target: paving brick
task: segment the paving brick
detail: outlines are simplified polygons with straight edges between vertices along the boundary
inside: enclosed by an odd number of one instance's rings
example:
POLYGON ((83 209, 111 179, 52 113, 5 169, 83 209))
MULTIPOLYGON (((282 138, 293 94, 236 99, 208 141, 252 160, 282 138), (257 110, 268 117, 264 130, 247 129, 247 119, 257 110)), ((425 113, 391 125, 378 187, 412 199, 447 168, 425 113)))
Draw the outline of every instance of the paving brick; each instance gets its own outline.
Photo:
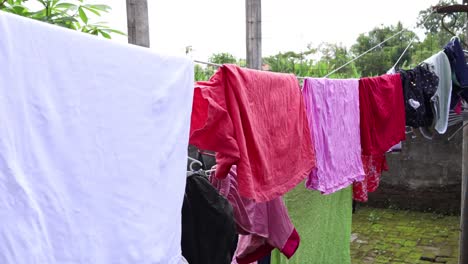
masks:
POLYGON ((352 263, 361 264, 375 263, 416 264, 421 263, 426 264, 438 262, 425 261, 424 259, 450 264, 457 263, 458 253, 459 221, 458 217, 450 216, 436 215, 432 213, 424 213, 383 209, 360 208, 353 216, 353 240, 351 244, 352 258, 352 263))

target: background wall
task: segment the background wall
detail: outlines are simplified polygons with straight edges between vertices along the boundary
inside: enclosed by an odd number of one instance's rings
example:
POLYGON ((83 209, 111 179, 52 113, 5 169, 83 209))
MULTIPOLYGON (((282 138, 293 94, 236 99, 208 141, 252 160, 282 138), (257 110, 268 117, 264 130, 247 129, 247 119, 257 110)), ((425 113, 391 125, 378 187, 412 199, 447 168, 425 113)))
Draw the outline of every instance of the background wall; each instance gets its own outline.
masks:
POLYGON ((458 213, 460 209, 460 205, 462 148, 462 133, 458 133, 456 137, 449 141, 448 138, 456 129, 458 126, 448 130, 445 136, 438 136, 432 140, 428 140, 417 134, 413 140, 409 134, 407 141, 403 143, 403 147, 402 152, 387 154, 389 169, 381 178, 381 184, 378 190, 369 196, 369 200, 368 205, 378 207, 390 207, 404 209, 410 209, 424 211, 433 211, 443 213, 458 213))

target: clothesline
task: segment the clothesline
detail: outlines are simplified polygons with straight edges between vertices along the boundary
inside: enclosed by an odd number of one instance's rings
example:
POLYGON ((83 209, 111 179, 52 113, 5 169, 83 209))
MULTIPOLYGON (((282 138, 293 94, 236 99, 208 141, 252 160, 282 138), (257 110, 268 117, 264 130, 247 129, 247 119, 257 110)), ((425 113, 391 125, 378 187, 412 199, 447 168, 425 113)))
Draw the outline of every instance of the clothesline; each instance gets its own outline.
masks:
POLYGON ((205 64, 211 66, 217 67, 221 67, 222 65, 223 64, 219 64, 208 62, 206 62, 198 60, 194 60, 195 63, 205 64))
MULTIPOLYGON (((324 76, 324 78, 326 78, 333 74, 337 72, 351 63, 357 60, 363 56, 374 50, 390 40, 403 33, 403 32, 409 30, 405 28, 404 28, 391 36, 362 53, 349 61, 343 65, 337 68, 324 76)), ((416 38, 416 36, 414 36, 411 40, 408 45, 397 60, 393 67, 391 68, 395 68, 399 62, 411 45, 412 45, 416 38)), ((194 60, 194 62, 208 65, 217 67, 221 67, 223 65, 221 64, 201 61, 199 60, 194 60)), ((425 25, 428 20, 434 13, 434 11, 432 11, 426 18, 423 22, 422 24, 425 25)), ((297 78, 302 80, 306 78, 308 78, 300 76, 296 76, 297 78)), ((429 31, 431 30, 433 26, 429 29, 429 31)))
MULTIPOLYGON (((372 51, 383 44, 406 31, 408 29, 403 29, 386 39, 381 42, 363 53, 357 56, 348 62, 334 70, 326 75, 325 74, 325 78, 336 72, 340 70, 351 63, 355 61, 361 57, 372 51)), ((413 37, 408 46, 403 52, 393 67, 394 68, 395 67, 411 45, 415 39, 415 37, 413 37)), ((432 11, 426 18, 423 22, 422 24, 425 25, 428 20, 434 13, 434 11, 432 11)))
MULTIPOLYGON (((208 62, 198 60, 194 60, 195 63, 204 64, 211 66, 217 67, 221 67, 223 65, 221 64, 220 64, 208 62)), ((297 79, 305 79, 308 77, 296 76, 297 79)))

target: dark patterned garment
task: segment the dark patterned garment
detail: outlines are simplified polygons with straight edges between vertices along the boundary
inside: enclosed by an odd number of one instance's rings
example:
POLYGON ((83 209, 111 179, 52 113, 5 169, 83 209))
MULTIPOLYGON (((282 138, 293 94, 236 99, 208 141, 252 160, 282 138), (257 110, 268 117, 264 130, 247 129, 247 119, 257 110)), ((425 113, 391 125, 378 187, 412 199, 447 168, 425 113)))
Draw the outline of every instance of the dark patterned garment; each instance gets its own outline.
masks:
POLYGON ((454 109, 457 105, 462 99, 467 102, 468 102, 468 88, 464 88, 460 87, 460 85, 456 80, 452 78, 453 82, 452 83, 452 88, 453 86, 451 98, 450 109, 454 109))
POLYGON ((182 254, 190 264, 230 264, 237 246, 237 234, 236 225, 234 220, 233 209, 228 200, 221 196, 218 191, 214 188, 206 177, 202 175, 195 174, 187 178, 186 187, 182 211, 182 254))
POLYGON ((431 99, 434 95, 438 87, 439 77, 431 70, 431 66, 425 63, 423 63, 410 70, 401 70, 399 71, 402 81, 405 103, 406 125, 415 128, 432 126, 434 118, 431 99))

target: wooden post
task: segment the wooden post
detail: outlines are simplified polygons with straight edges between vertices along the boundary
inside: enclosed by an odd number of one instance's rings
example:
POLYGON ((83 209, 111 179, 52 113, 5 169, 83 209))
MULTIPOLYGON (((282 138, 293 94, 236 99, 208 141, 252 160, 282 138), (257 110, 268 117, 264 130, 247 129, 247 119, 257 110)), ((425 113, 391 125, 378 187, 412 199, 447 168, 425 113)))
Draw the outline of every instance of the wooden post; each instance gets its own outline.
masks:
POLYGON ((126 0, 127 14, 128 40, 129 43, 145 47, 150 47, 149 30, 148 7, 147 0, 126 0))
MULTIPOLYGON (((463 130, 462 167, 462 194, 461 201, 462 199, 461 217, 460 221, 461 225, 460 246, 460 255, 459 264, 468 264, 468 125, 466 125, 463 130)), ((468 113, 464 113, 464 125, 468 123, 468 113)))
MULTIPOLYGON (((463 136, 462 143, 463 141, 462 154, 462 180, 461 213, 460 226, 461 230, 460 239, 460 253, 459 264, 468 264, 468 125, 463 130, 463 136)), ((466 113, 467 109, 463 114, 464 120, 463 124, 468 123, 468 113, 466 113)), ((466 28, 465 37, 466 35, 465 44, 468 40, 468 27, 466 28)), ((468 0, 463 0, 463 4, 466 5, 468 4, 468 0)), ((467 15, 467 25, 468 26, 468 12, 467 15)))
POLYGON ((261 0, 246 0, 246 51, 247 67, 260 70, 262 67, 262 53, 261 46, 262 48, 261 17, 261 0))

